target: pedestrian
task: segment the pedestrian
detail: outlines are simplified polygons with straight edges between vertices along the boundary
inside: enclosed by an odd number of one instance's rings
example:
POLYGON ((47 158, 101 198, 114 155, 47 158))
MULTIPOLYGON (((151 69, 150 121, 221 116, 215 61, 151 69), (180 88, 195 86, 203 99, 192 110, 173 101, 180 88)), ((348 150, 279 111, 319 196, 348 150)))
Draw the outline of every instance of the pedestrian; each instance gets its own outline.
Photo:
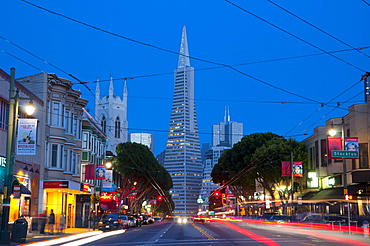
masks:
POLYGON ((59 221, 60 219, 59 223, 59 227, 60 233, 64 233, 65 229, 66 222, 66 218, 63 212, 62 212, 59 221))
POLYGON ((45 209, 42 214, 41 213, 39 217, 40 230, 40 234, 45 234, 45 227, 47 220, 47 213, 45 209))
POLYGON ((49 234, 52 235, 54 234, 54 229, 55 219, 55 215, 53 211, 53 209, 51 209, 50 212, 48 220, 49 230, 49 234))

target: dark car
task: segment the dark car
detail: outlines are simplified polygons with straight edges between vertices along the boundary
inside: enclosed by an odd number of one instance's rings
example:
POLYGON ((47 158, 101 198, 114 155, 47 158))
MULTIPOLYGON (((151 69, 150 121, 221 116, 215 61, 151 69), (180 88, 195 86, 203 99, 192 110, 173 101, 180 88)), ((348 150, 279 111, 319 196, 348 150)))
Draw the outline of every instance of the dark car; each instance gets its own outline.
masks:
POLYGON ((120 215, 117 213, 106 213, 108 214, 103 214, 99 222, 98 223, 98 229, 103 231, 108 230, 121 229, 123 228, 123 224, 121 222, 120 215))
POLYGON ((292 220, 290 216, 280 215, 275 215, 271 216, 268 220, 269 221, 281 223, 287 222, 291 222, 292 220))
POLYGON ((264 213, 262 216, 258 216, 257 219, 262 220, 271 220, 269 219, 273 216, 280 215, 276 212, 268 212, 264 213))

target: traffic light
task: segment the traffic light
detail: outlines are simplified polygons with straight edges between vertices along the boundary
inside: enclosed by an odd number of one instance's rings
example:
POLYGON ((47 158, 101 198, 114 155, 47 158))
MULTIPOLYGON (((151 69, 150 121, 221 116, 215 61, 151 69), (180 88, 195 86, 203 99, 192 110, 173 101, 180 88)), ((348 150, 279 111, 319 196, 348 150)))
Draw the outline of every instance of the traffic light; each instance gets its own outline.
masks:
POLYGON ((162 202, 163 201, 163 197, 162 196, 158 196, 157 199, 158 202, 162 202))
POLYGON ((214 196, 218 197, 220 194, 217 190, 214 194, 214 196))

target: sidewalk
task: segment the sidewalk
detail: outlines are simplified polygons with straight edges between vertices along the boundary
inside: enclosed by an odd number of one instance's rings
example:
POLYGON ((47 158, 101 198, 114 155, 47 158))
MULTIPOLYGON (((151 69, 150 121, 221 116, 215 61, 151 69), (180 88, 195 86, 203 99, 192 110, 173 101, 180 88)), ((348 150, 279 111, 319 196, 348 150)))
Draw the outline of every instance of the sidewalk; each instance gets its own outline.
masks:
POLYGON ((53 235, 49 235, 47 231, 45 234, 40 234, 38 231, 29 233, 28 231, 26 241, 27 242, 23 243, 11 242, 10 245, 26 245, 41 241, 46 241, 52 239, 64 237, 68 237, 69 236, 93 231, 92 229, 84 228, 67 228, 64 233, 54 233, 53 235))

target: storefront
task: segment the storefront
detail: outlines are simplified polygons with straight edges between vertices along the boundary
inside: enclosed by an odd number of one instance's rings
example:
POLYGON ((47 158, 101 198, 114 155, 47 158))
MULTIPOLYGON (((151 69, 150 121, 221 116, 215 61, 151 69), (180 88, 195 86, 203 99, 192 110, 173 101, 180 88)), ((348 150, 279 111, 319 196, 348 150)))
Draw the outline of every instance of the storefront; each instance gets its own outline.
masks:
POLYGON ((82 227, 81 221, 87 219, 86 212, 86 207, 89 208, 90 203, 88 197, 90 196, 91 192, 90 188, 88 184, 83 184, 68 180, 43 180, 43 185, 45 200, 45 209, 49 215, 51 209, 53 209, 55 216, 57 225, 59 223, 59 219, 62 213, 66 216, 66 228, 72 228, 77 226, 82 227))

